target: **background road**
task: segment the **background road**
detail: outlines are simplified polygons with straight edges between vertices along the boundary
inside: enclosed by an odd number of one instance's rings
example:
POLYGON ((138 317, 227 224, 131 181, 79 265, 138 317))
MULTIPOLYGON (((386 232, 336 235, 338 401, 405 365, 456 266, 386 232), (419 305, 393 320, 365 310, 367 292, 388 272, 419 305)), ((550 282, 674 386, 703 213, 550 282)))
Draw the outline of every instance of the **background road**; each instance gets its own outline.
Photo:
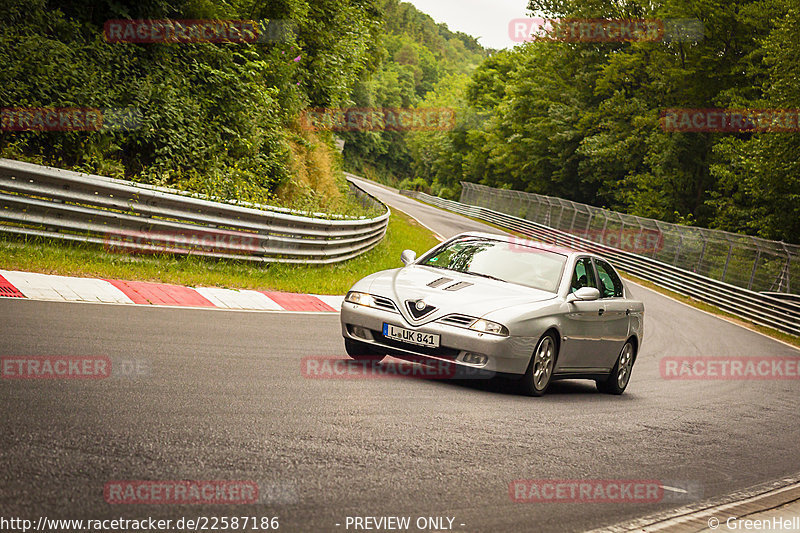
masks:
MULTIPOLYGON (((455 516, 455 531, 579 531, 686 503, 632 504, 518 504, 509 500, 508 485, 512 480, 535 478, 598 479, 649 479, 700 483, 704 499, 800 471, 800 426, 797 409, 799 381, 665 381, 658 376, 660 357, 722 355, 799 357, 797 350, 637 286, 633 290, 646 304, 646 338, 625 396, 601 396, 589 382, 558 382, 544 398, 528 398, 505 392, 506 382, 460 383, 405 379, 339 380, 305 379, 300 372, 301 358, 312 355, 345 356, 337 316, 135 307, 0 299, 0 355, 101 355, 145 361, 150 371, 139 377, 87 381, 0 381, 0 516, 84 518, 221 515, 280 516, 282 531, 344 531, 345 516, 455 516), (223 479, 258 481, 262 492, 261 504, 232 507, 109 505, 103 501, 103 486, 109 480, 223 479)), ((378 197, 407 211, 445 237, 480 225, 371 186, 378 197)))
MULTIPOLYGON (((504 233, 495 227, 424 204, 414 199, 401 195, 395 190, 365 179, 360 179, 349 173, 347 177, 359 185, 362 189, 380 199, 385 203, 390 206, 412 215, 421 223, 445 239, 466 231, 480 231, 495 234, 504 233)), ((424 250, 417 250, 418 254, 424 250)))

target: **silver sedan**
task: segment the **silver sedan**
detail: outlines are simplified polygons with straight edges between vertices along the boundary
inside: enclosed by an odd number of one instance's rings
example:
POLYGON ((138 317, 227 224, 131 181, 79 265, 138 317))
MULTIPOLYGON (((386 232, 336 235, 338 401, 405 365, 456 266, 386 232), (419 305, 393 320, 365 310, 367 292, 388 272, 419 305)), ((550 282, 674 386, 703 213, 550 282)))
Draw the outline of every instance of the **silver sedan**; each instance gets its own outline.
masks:
POLYGON ((459 369, 519 377, 522 391, 535 397, 544 394, 553 379, 588 379, 596 381, 599 391, 621 395, 629 382, 643 336, 643 303, 632 298, 626 285, 609 262, 594 254, 563 249, 514 237, 469 232, 451 238, 417 258, 414 252, 406 249, 401 258, 405 267, 374 273, 357 282, 347 294, 341 308, 341 325, 347 353, 356 360, 380 360, 388 354, 429 362, 446 361, 459 369))

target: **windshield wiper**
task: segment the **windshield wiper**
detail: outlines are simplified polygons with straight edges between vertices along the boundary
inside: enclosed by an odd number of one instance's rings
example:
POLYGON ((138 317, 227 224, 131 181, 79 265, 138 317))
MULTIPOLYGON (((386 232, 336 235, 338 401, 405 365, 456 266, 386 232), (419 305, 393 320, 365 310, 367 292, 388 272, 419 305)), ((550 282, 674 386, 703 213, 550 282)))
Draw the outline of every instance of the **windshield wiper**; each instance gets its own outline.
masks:
POLYGON ((467 271, 457 271, 455 272, 460 272, 466 274, 482 277, 502 282, 507 282, 507 281, 491 275, 482 273, 467 271))
POLYGON ((435 264, 421 263, 421 266, 425 266, 443 270, 476 276, 490 279, 506 283, 508 283, 507 281, 488 274, 481 273, 468 271, 462 271, 447 267, 436 265, 435 264))

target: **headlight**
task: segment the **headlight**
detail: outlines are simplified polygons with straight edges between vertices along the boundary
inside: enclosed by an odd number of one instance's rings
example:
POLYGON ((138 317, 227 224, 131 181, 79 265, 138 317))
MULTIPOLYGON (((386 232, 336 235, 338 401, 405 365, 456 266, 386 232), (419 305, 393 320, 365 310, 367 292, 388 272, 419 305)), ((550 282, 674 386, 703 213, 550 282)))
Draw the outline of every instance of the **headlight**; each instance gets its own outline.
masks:
POLYGON ((509 335, 508 329, 504 326, 498 323, 482 319, 478 319, 472 324, 469 329, 476 331, 493 334, 505 336, 509 335))
POLYGON ((372 296, 366 293, 351 291, 346 295, 345 300, 350 303, 372 307, 374 306, 374 300, 372 296))

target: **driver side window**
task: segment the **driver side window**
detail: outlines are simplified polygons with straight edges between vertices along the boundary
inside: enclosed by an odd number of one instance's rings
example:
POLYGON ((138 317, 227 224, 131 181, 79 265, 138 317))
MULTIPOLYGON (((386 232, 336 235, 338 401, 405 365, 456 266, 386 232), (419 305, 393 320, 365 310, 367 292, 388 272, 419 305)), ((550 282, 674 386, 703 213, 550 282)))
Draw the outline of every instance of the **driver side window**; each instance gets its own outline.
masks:
POLYGON ((601 297, 604 298, 623 297, 623 285, 620 279, 610 265, 604 261, 600 260, 596 260, 596 264, 598 275, 602 283, 603 287, 601 290, 601 297))
POLYGON ((585 287, 597 288, 597 284, 595 278, 590 258, 581 258, 576 263, 575 269, 573 273, 570 292, 573 293, 579 289, 585 287))

